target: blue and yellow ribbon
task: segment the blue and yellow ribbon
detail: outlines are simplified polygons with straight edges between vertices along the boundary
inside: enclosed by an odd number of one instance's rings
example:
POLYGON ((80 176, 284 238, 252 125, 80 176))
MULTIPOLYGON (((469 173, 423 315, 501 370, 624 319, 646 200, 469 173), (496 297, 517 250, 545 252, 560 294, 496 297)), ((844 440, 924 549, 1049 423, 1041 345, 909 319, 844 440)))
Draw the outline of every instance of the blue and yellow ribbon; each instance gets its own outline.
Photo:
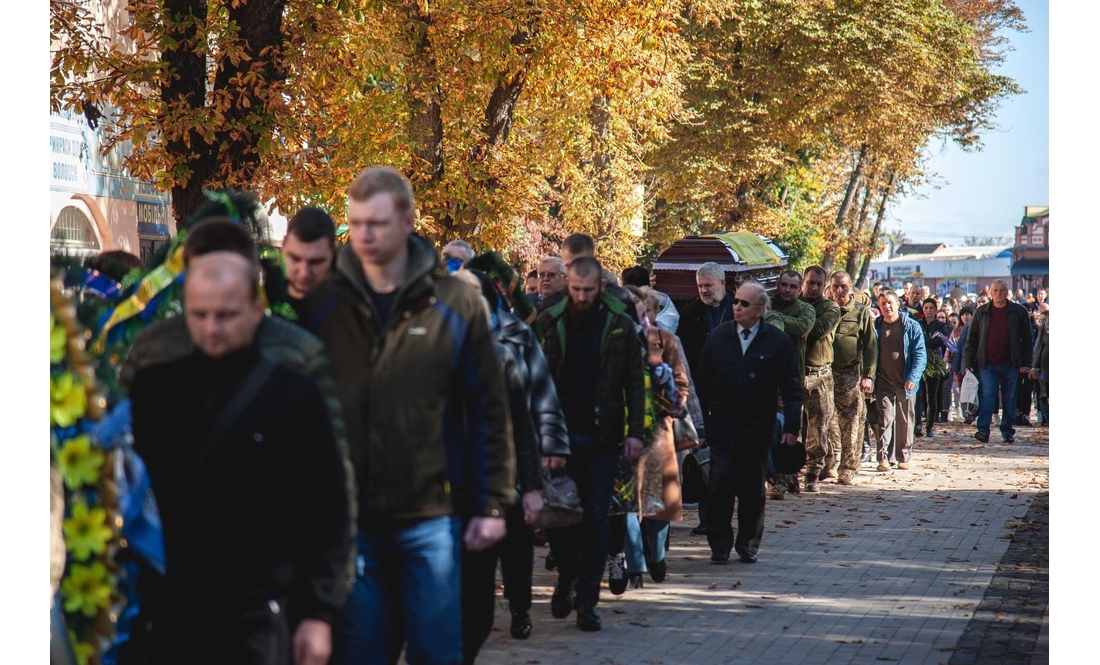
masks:
POLYGON ((183 272, 183 248, 181 244, 166 261, 143 278, 134 294, 116 306, 100 330, 93 347, 95 353, 100 354, 105 351, 108 334, 115 326, 141 313, 156 296, 175 282, 183 272))

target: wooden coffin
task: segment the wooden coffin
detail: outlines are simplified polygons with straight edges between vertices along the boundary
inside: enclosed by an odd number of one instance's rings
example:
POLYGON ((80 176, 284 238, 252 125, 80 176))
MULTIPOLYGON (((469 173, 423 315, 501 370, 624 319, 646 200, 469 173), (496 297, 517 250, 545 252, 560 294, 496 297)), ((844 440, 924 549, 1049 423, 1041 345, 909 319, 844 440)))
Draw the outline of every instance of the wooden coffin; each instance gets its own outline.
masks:
POLYGON ((769 239, 761 235, 742 231, 724 231, 707 235, 686 237, 676 242, 661 254, 654 263, 652 272, 656 280, 655 289, 665 293, 680 307, 698 297, 696 282, 696 272, 702 264, 713 261, 725 269, 727 289, 734 293, 743 280, 750 278, 760 281, 770 294, 775 290, 780 274, 787 269, 788 255, 769 239))

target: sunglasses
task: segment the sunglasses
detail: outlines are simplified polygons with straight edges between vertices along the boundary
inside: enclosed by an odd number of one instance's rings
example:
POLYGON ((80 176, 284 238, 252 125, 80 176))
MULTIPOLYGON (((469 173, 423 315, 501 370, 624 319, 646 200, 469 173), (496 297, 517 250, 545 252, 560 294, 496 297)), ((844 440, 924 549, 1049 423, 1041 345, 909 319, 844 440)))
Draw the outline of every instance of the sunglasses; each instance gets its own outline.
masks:
POLYGON ((741 299, 734 298, 732 301, 733 305, 737 306, 738 305, 745 308, 749 308, 757 305, 759 303, 753 303, 749 301, 741 299))

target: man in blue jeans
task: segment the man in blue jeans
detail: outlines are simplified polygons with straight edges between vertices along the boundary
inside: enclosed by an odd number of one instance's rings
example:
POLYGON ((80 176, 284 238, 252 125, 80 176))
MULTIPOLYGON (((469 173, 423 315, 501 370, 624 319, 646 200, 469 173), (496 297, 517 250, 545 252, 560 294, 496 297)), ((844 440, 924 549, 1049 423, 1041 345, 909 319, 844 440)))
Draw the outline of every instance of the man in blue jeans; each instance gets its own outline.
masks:
POLYGON ((1010 300, 1008 286, 1004 280, 995 280, 990 287, 991 301, 977 309, 970 324, 965 349, 964 366, 978 375, 980 382, 979 413, 975 438, 985 444, 988 440, 998 391, 1002 407, 1000 429, 1005 443, 1013 443, 1017 392, 1019 376, 1030 372, 1033 347, 1030 316, 1026 308, 1010 300))
POLYGON ((645 384, 641 342, 623 303, 602 290, 602 267, 593 257, 574 258, 567 270, 567 297, 544 311, 539 318, 546 358, 556 385, 568 429, 571 455, 564 471, 576 482, 585 515, 579 524, 547 531, 560 575, 550 604, 553 617, 566 618, 576 606, 578 627, 585 631, 601 631, 602 622, 596 610, 609 544, 609 510, 619 455, 634 461, 641 455, 645 404, 645 384))
POLYGON ((504 538, 506 513, 515 498, 515 459, 504 381, 479 295, 453 277, 440 277, 440 258, 431 244, 413 234, 413 195, 408 181, 394 169, 375 167, 362 172, 349 188, 348 220, 351 242, 339 252, 332 276, 308 294, 299 319, 324 342, 332 362, 359 491, 357 578, 334 629, 333 664, 382 665, 395 661, 407 637, 406 661, 412 665, 456 665, 462 663, 460 585, 460 550, 482 551, 504 538))

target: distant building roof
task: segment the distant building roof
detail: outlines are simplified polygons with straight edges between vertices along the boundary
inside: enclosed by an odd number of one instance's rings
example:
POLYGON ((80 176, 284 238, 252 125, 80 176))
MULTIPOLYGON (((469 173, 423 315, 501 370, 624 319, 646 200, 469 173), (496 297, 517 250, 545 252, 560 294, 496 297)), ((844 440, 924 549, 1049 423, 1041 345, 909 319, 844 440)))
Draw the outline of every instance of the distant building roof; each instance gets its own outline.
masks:
POLYGON ((942 243, 932 244, 905 243, 898 246, 895 252, 895 256, 901 256, 917 254, 930 254, 946 246, 942 243))
POLYGON ((1020 223, 1021 226, 1025 225, 1028 220, 1032 220, 1044 216, 1049 216, 1049 206, 1025 206, 1025 214, 1020 223))
POLYGON ((1000 258, 1012 258, 1011 245, 949 247, 941 244, 937 246, 927 245, 935 248, 935 251, 917 254, 900 255, 886 260, 875 261, 876 264, 906 264, 918 261, 945 261, 973 259, 980 260, 1000 258))

